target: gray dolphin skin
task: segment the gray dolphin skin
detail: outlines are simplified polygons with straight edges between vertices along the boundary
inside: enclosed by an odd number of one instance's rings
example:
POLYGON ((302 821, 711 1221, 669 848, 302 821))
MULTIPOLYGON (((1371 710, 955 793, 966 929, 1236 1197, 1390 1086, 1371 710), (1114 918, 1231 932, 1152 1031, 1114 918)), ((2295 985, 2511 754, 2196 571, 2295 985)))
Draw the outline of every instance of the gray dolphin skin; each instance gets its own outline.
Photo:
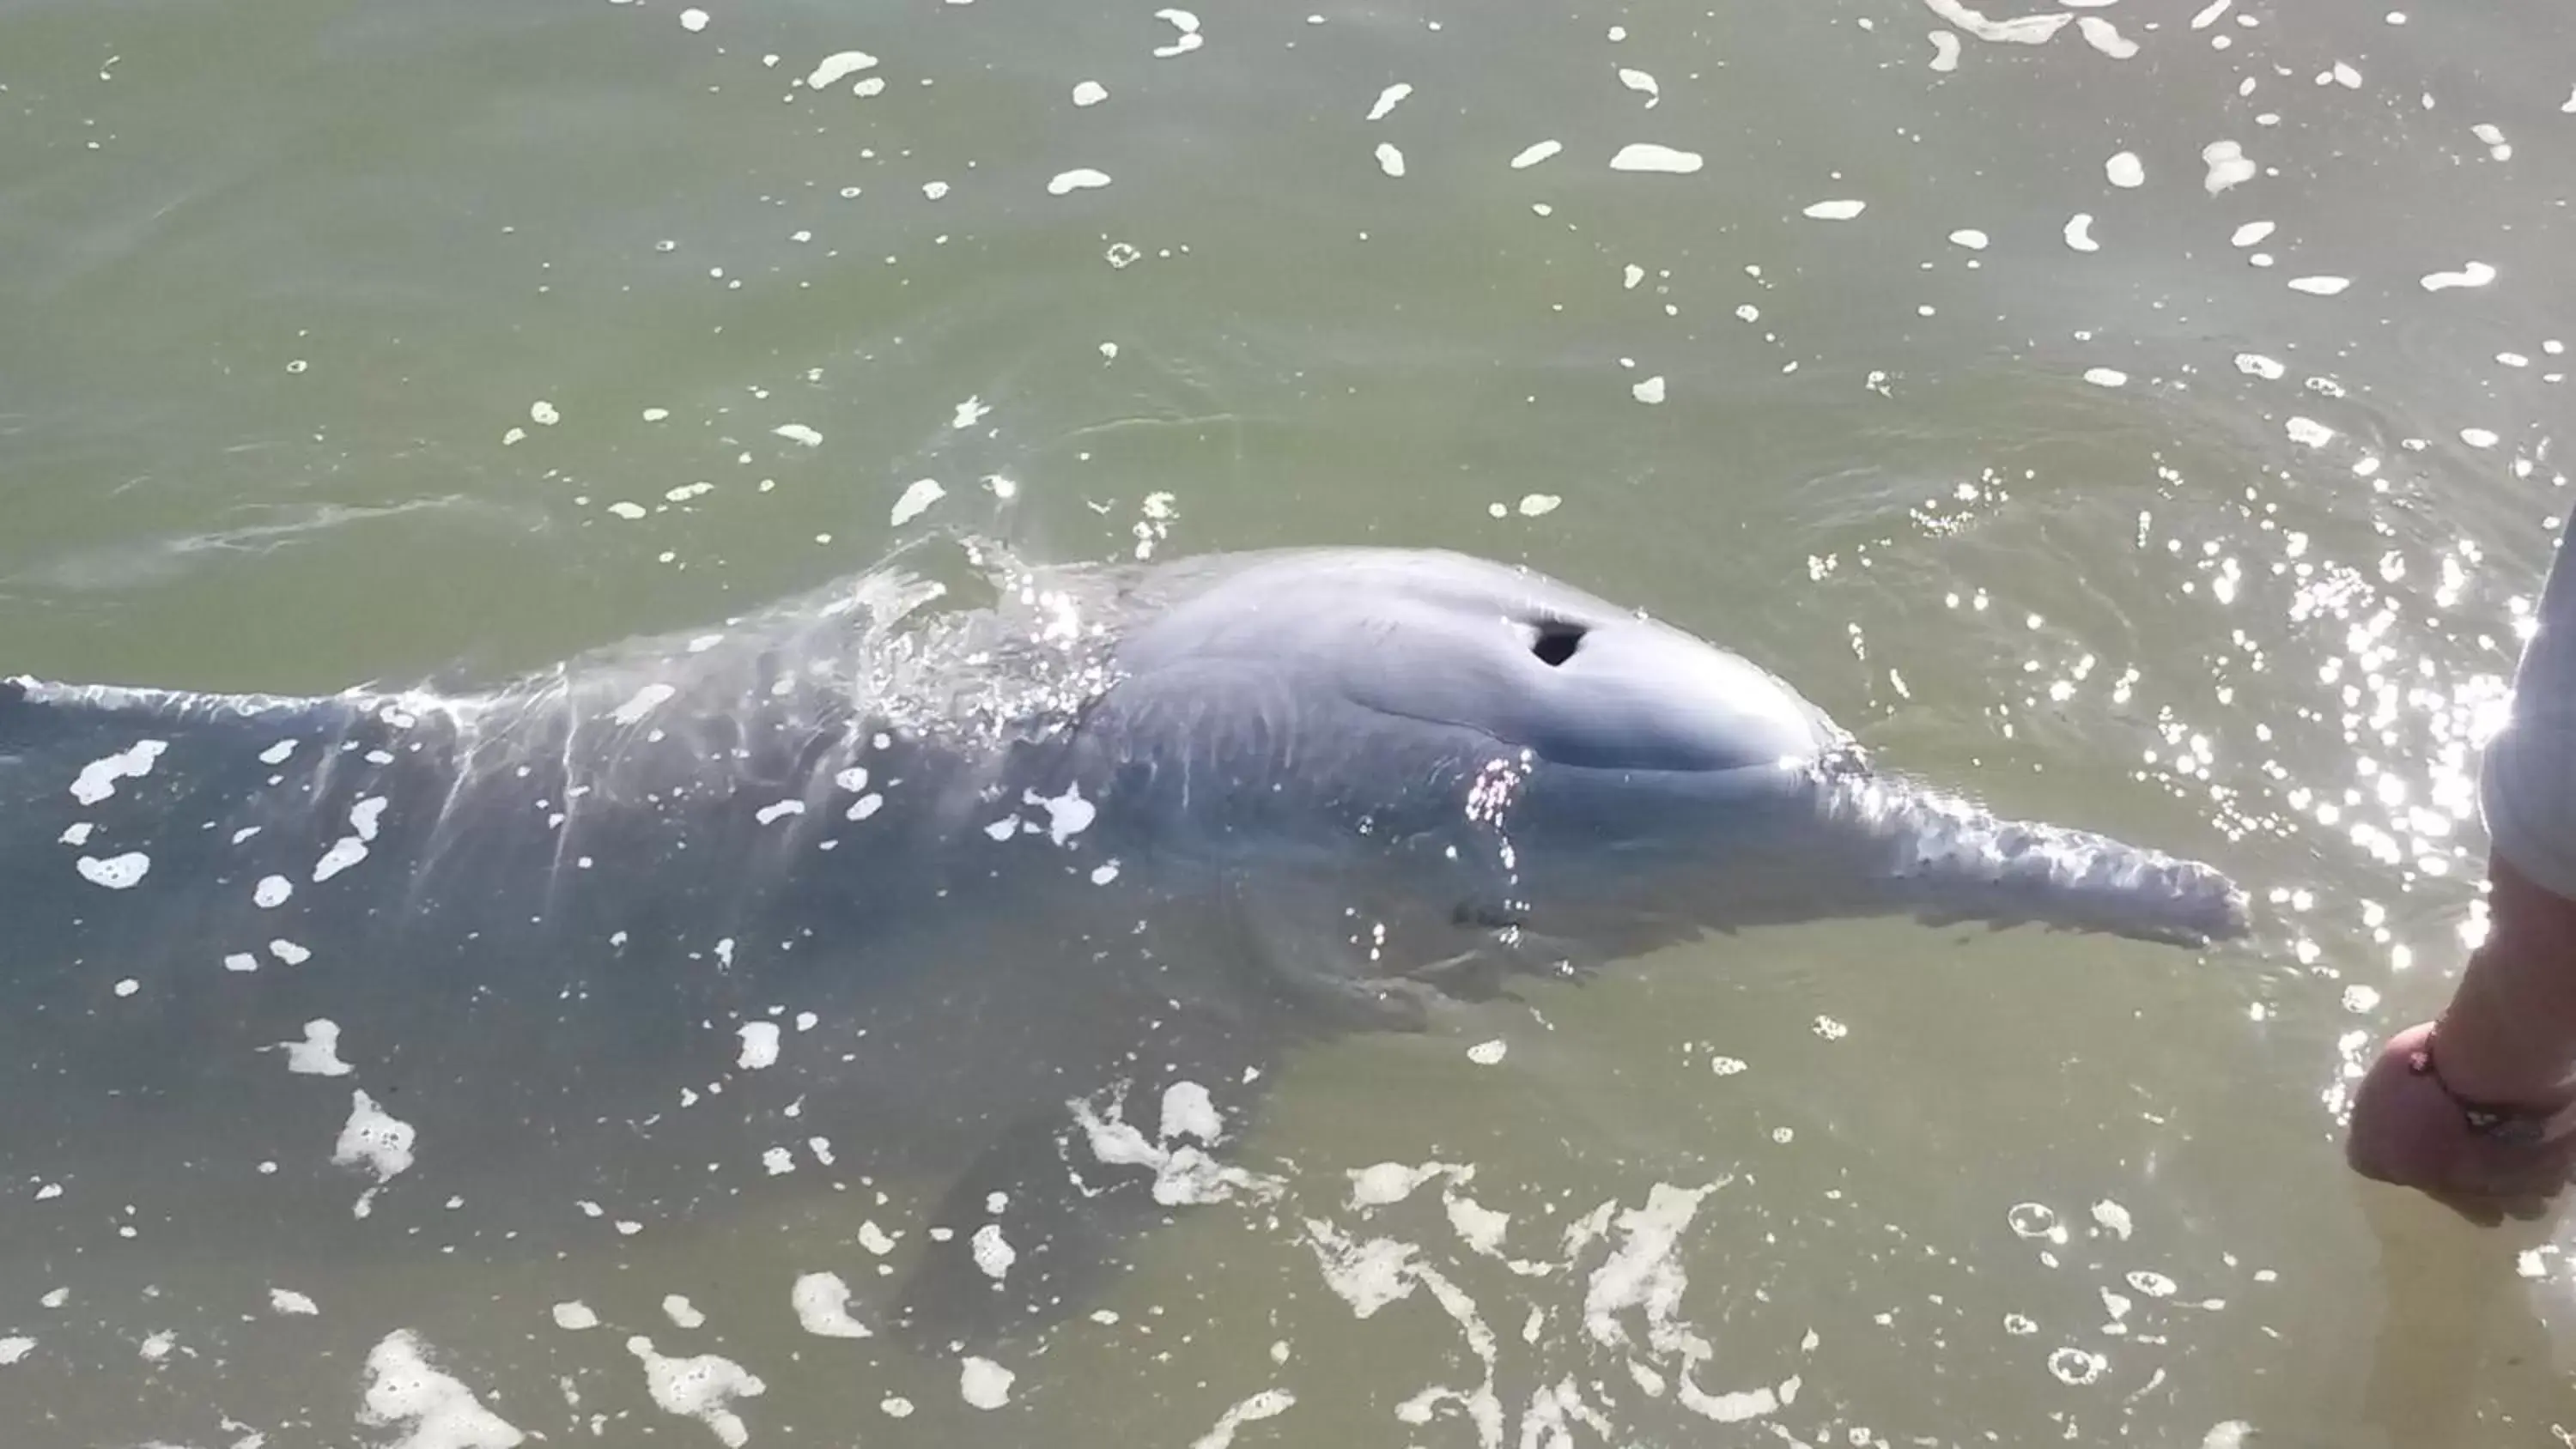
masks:
MULTIPOLYGON (((901 1225, 893 1278, 863 1282, 850 1312, 936 1347, 1043 1330, 1142 1226, 1241 1184, 1220 1162, 1284 1053, 1340 1031, 1417 1027, 1524 978, 1572 977, 1710 932, 1862 914, 2049 926, 2198 946, 2247 932, 2245 897, 2216 869, 2065 827, 2012 821, 1881 770, 1793 688, 1738 655, 1535 572, 1445 552, 1326 548, 1106 566, 1033 567, 986 543, 944 541, 853 580, 701 632, 630 644, 484 690, 380 689, 293 699, 13 681, 0 686, 0 1277, 16 1292, 63 1282, 88 1304, 151 1298, 158 1322, 227 1341, 226 1375, 286 1374, 237 1329, 244 1299, 282 1281, 434 1271, 459 1259, 525 1264, 532 1292, 679 1234, 756 1264, 763 1237, 725 1222, 835 1224, 843 1243, 901 1225)), ((7 1391, 95 1354, 132 1355, 130 1324, 68 1317, 7 1391)), ((153 1413, 218 1401, 174 1364, 153 1413)), ((139 1405, 97 1402, 78 1439, 139 1405)))

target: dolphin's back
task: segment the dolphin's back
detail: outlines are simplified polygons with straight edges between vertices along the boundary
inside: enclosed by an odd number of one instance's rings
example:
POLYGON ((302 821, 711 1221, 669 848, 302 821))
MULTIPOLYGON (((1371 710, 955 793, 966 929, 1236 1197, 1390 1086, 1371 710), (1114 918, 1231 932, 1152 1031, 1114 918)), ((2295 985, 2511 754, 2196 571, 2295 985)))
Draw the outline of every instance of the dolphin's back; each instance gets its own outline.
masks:
POLYGON ((262 856, 291 834, 332 785, 401 765, 413 773, 448 756, 453 738, 433 729, 403 742, 398 728, 357 696, 296 698, 52 683, 21 677, 0 681, 0 802, 0 892, 58 895, 77 885, 132 903, 149 880, 158 895, 199 871, 217 869, 227 847, 261 841, 262 856))

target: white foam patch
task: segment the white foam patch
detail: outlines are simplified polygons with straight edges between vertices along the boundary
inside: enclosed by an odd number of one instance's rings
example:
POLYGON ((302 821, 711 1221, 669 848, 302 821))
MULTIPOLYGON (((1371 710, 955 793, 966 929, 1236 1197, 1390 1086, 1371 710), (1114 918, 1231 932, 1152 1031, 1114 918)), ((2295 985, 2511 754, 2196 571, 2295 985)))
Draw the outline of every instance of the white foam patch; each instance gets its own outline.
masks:
POLYGON ((1635 401, 1648 405, 1659 405, 1665 401, 1667 394, 1667 381, 1661 374, 1643 379, 1631 386, 1631 394, 1635 401))
POLYGON ((754 812, 757 823, 766 826, 785 818, 805 814, 807 806, 802 800, 788 799, 775 802, 754 812))
POLYGON ((1105 1111, 1079 1098, 1068 1105, 1095 1158, 1106 1166, 1150 1166, 1156 1174, 1151 1194, 1163 1207, 1226 1201, 1239 1192, 1255 1198, 1274 1198, 1282 1186, 1276 1179, 1258 1176, 1217 1161, 1197 1146, 1158 1144, 1123 1119, 1120 1103, 1113 1101, 1105 1111))
POLYGON ((2114 186, 2129 190, 2144 184, 2145 172, 2142 160, 2134 152, 2122 151, 2111 156, 2105 163, 2105 177, 2114 186))
POLYGON ((2036 45, 2045 43, 2075 17, 2067 13, 2036 14, 1997 21, 1957 0, 1925 0, 1926 5, 1944 21, 1978 39, 1991 43, 2036 45))
POLYGON ((980 1410, 996 1410, 1006 1405, 1016 1376, 1013 1371, 989 1359, 978 1356, 967 1356, 960 1365, 960 1397, 970 1406, 980 1410))
POLYGON ((1369 122, 1380 121, 1399 104, 1413 93, 1414 87, 1409 83, 1399 82, 1383 88, 1364 118, 1369 122))
POLYGON ((1111 185, 1111 176, 1094 168, 1074 168, 1057 174, 1049 180, 1046 189, 1050 195, 1062 196, 1078 190, 1095 189, 1111 185))
POLYGON ((76 823, 66 828, 58 838, 58 843, 69 847, 78 848, 87 846, 96 829, 94 822, 76 822, 76 823))
POLYGON ((2093 385, 2106 388, 2124 387, 2129 380, 2127 373, 2107 367, 2095 367, 2087 370, 2083 375, 2085 381, 2093 385))
POLYGON ((319 1312, 317 1303, 308 1295, 284 1288, 272 1287, 268 1296, 272 1312, 282 1316, 316 1316, 319 1312))
POLYGON ((1072 102, 1078 107, 1088 107, 1105 101, 1109 95, 1108 89, 1096 81, 1086 80, 1076 84, 1072 91, 1072 102))
POLYGON ((1088 828, 1097 817, 1097 805, 1082 798, 1078 784, 1070 784, 1063 796, 1050 798, 1037 796, 1032 792, 1024 792, 1024 802, 1042 807, 1048 815, 1047 832, 1053 844, 1062 846, 1088 828))
POLYGON ((2089 232, 2094 220, 2091 214, 2079 213, 2070 218, 2063 228, 2063 240, 2068 247, 2079 252, 2097 252, 2100 248, 2089 232))
POLYGON ((367 1427, 402 1427, 402 1436, 384 1449, 517 1449, 527 1438, 520 1430, 485 1408, 462 1382, 437 1369, 426 1357, 420 1340, 408 1330, 397 1330, 376 1344, 366 1359, 367 1381, 358 1420, 367 1427))
POLYGON ((354 835, 337 840, 316 863, 312 873, 312 881, 317 884, 324 883, 346 870, 364 861, 369 853, 367 845, 354 835))
POLYGON ((2459 435, 2462 441, 2471 447, 2483 450, 2495 448, 2500 440, 2499 435, 2491 430, 2474 427, 2460 429, 2459 435))
POLYGON ((1474 1044, 1467 1049, 1466 1054, 1470 1062, 1483 1066, 1498 1065, 1505 1057, 1508 1050, 1508 1043, 1498 1038, 1474 1044))
POLYGON ((1462 1389, 1431 1385, 1397 1406, 1394 1412, 1399 1421, 1417 1425, 1428 1424, 1437 1406, 1444 1401, 1458 1403, 1476 1429, 1479 1445, 1502 1449, 1505 1417, 1495 1387, 1499 1356, 1497 1338, 1483 1319, 1472 1299, 1435 1268, 1417 1264, 1411 1271, 1461 1331, 1468 1349, 1483 1369, 1482 1382, 1472 1388, 1462 1389))
MULTIPOLYGON (((352 1090, 352 1108, 335 1144, 331 1160, 334 1165, 365 1169, 380 1187, 413 1166, 416 1132, 412 1125, 386 1113, 363 1089, 352 1090)), ((361 1216, 366 1200, 361 1198, 361 1216)))
POLYGON ((878 65, 877 57, 858 50, 848 50, 834 53, 823 58, 806 78, 808 88, 820 89, 878 65))
POLYGON ((1004 1279, 1017 1258, 1017 1251, 1007 1240, 1002 1226, 997 1223, 986 1223, 977 1229, 970 1239, 970 1254, 979 1271, 997 1281, 1004 1279))
POLYGON ((2275 233, 2277 228, 2274 222, 2267 220, 2257 220, 2240 225, 2231 236, 2231 245, 2240 249, 2258 244, 2275 233))
POLYGON ((1990 245, 1990 239, 1987 233, 1976 229, 1960 229, 1949 234, 1948 240, 1954 244, 1972 251, 1982 251, 1990 245))
POLYGON ((696 1419, 705 1424, 726 1449, 740 1449, 748 1440, 748 1426, 730 1406, 735 1399, 757 1397, 765 1393, 766 1383, 730 1359, 710 1354, 680 1359, 659 1354, 648 1337, 638 1335, 627 1339, 626 1347, 643 1365, 650 1397, 667 1413, 696 1419))
POLYGON ((1167 1087, 1162 1098, 1159 1135, 1167 1144, 1179 1138, 1194 1137, 1201 1142, 1214 1145, 1224 1136, 1222 1114, 1203 1085, 1190 1081, 1180 1081, 1167 1087))
POLYGON ((1532 144, 1515 155, 1509 163, 1512 169, 1525 169, 1550 159, 1562 152, 1562 142, 1550 139, 1532 144))
POLYGON ((300 965, 311 959, 312 954, 310 950, 293 941, 281 938, 271 940, 268 944, 268 949, 281 963, 291 966, 300 965))
POLYGON ((663 1298, 662 1307, 667 1317, 678 1327, 685 1329, 695 1329, 703 1326, 706 1321, 705 1315, 696 1308, 686 1295, 672 1294, 663 1298))
POLYGON ((1411 1244, 1383 1237, 1356 1241, 1328 1222, 1309 1218, 1305 1223, 1311 1247, 1328 1287, 1344 1300, 1357 1318, 1366 1319, 1391 1304, 1409 1297, 1415 1286, 1411 1271, 1415 1249, 1411 1244))
POLYGON ((2249 353, 2239 353, 2233 361, 2238 372, 2267 380, 2278 380, 2286 375, 2285 364, 2265 355, 2249 353))
POLYGON ((850 1314, 851 1290, 838 1275, 830 1272, 800 1274, 791 1288, 791 1303, 799 1323, 807 1333, 829 1338, 863 1339, 871 1336, 870 1330, 850 1314))
POLYGON ((2292 279, 2286 285, 2292 290, 2319 296, 2334 296, 2346 290, 2350 284, 2350 278, 2327 275, 2314 275, 2292 279))
POLYGON ((2244 155, 2241 143, 2222 139, 2203 148, 2202 157, 2207 169, 2204 181, 2205 193, 2214 196, 2259 175, 2258 165, 2244 155))
POLYGON ((578 1300, 557 1303, 552 1306, 551 1315, 558 1327, 568 1331, 585 1331, 599 1326, 600 1320, 596 1312, 578 1300))
POLYGON ((1191 1449, 1229 1449, 1243 1425, 1273 1418, 1285 1412, 1297 1402, 1293 1392, 1283 1389, 1269 1389, 1255 1394, 1224 1411, 1210 1430, 1192 1442, 1191 1449))
POLYGON ((2294 416, 2285 423, 2285 431, 2292 441, 2309 448, 2321 448, 2331 442, 2335 435, 2333 429, 2306 417, 2294 416))
POLYGON ((1406 173, 1405 159, 1400 149, 1391 143, 1379 143, 1374 149, 1374 156, 1382 172, 1389 177, 1403 177, 1406 173))
POLYGON ((1487 1256, 1499 1256, 1510 1221, 1510 1214, 1484 1207, 1467 1197, 1452 1192, 1444 1195, 1444 1207, 1453 1230, 1471 1250, 1487 1256))
POLYGON ((2432 273, 2421 278, 2421 285, 2428 293, 2457 288, 2482 288, 2493 282, 2498 274, 2492 265, 2478 261, 2470 261, 2458 270, 2432 273))
POLYGON ((1178 33, 1173 43, 1155 49, 1153 53, 1156 58, 1170 58, 1189 53, 1204 43, 1204 37, 1200 32, 1200 21, 1196 15, 1188 11, 1177 9, 1165 9, 1155 12, 1155 18, 1162 19, 1173 25, 1178 33))
POLYGON ((633 696, 611 713, 610 720, 621 726, 633 726, 659 707, 677 696, 677 688, 667 683, 655 682, 642 687, 633 696))
POLYGON ((1772 1415, 1794 1399, 1800 1380, 1793 1377, 1775 1390, 1768 1387, 1712 1395, 1699 1389, 1686 1368, 1680 1376, 1676 1394, 1677 1401, 1685 1408, 1721 1423, 1739 1423, 1772 1415))
MULTIPOLYGON (((1555 511, 1564 503, 1560 495, 1530 493, 1523 496, 1517 503, 1517 511, 1524 517, 1542 517, 1555 511)), ((1641 396, 1638 400, 1642 402, 1661 402, 1662 394, 1659 384, 1651 398, 1641 396)))
POLYGON ((1459 1170, 1451 1165, 1435 1161, 1417 1166, 1389 1161, 1349 1171, 1351 1182, 1350 1203, 1355 1208, 1374 1208, 1402 1202, 1427 1181, 1459 1170))
POLYGON ((149 739, 138 742, 126 750, 89 763, 80 771, 70 788, 71 795, 83 806, 94 805, 115 795, 118 780, 139 778, 147 774, 167 748, 167 741, 149 739))
POLYGON ((277 1049, 285 1051, 287 1068, 292 1073, 332 1077, 348 1075, 353 1069, 338 1056, 341 1028, 328 1018, 318 1018, 304 1023, 303 1040, 277 1043, 277 1049))
POLYGON ((149 856, 141 852, 129 852, 102 859, 84 854, 75 860, 75 870, 88 883, 110 890, 128 890, 139 884, 148 874, 151 864, 149 856))
POLYGON ((1615 1224, 1627 1238, 1591 1276, 1586 1287, 1583 1312, 1588 1333, 1605 1347, 1621 1347, 1631 1342, 1619 1316, 1633 1310, 1643 1314, 1650 1343, 1660 1352, 1678 1351, 1686 1334, 1671 1318, 1687 1282, 1676 1252, 1681 1237, 1714 1185, 1685 1190, 1660 1182, 1651 1188, 1645 1206, 1617 1213, 1615 1224))
POLYGON ((701 8, 690 7, 682 10, 679 17, 680 22, 684 29, 692 33, 702 32, 707 28, 711 18, 708 12, 701 8))
POLYGON ((1681 150, 1655 143, 1631 143, 1624 146, 1611 158, 1609 165, 1614 171, 1678 174, 1692 174, 1701 170, 1705 159, 1700 153, 1681 150))
POLYGON ((736 1065, 745 1070, 759 1070, 774 1065, 779 1056, 781 1032, 778 1025, 770 1022, 748 1022, 738 1028, 740 1044, 736 1065))
POLYGON ((1652 109, 1660 100, 1659 84, 1653 75, 1642 70, 1630 68, 1619 68, 1616 76, 1624 87, 1647 96, 1646 109, 1652 109))
POLYGON ((934 479, 924 478, 910 484, 891 508, 889 520, 892 526, 901 527, 917 517, 945 496, 945 488, 934 479))
MULTIPOLYGON (((1575 1442, 1572 1429, 1578 1424, 1590 1428, 1606 1442, 1618 1442, 1615 1430, 1608 1418, 1584 1403, 1575 1379, 1570 1375, 1560 1379, 1553 1388, 1543 1385, 1536 1391, 1521 1423, 1524 1446, 1546 1445, 1550 1449, 1570 1449, 1575 1442)), ((1523 1336, 1526 1342, 1535 1342, 1540 1319, 1535 1316, 1525 1322, 1523 1336)))
POLYGON ((2136 42, 2125 38, 2112 22, 2101 17, 2085 16, 2078 20, 2079 30, 2085 41, 2098 51, 2115 60, 2127 60, 2138 54, 2141 46, 2136 42))
POLYGON ((816 428, 800 423, 787 423, 772 429, 774 435, 809 448, 819 447, 824 437, 816 428))
POLYGON ((1833 199, 1815 202, 1804 208, 1803 215, 1811 219, 1834 221, 1844 221, 1856 218, 1866 209, 1866 202, 1858 199, 1833 199))

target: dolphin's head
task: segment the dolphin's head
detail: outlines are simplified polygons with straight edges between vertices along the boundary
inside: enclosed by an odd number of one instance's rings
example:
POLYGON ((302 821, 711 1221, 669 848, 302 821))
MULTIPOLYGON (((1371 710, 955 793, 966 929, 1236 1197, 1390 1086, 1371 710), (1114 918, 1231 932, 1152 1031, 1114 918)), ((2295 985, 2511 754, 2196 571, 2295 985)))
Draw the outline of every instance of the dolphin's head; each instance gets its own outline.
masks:
POLYGON ((1788 684, 1734 652, 1529 570, 1438 551, 1350 550, 1279 554, 1190 583, 1122 641, 1105 717, 1117 764, 1157 785, 1143 791, 1156 833, 1240 856, 1303 843, 1322 858, 1358 859, 1382 895, 1618 955, 1723 927, 1895 910, 2004 923, 2034 921, 2187 943, 2243 933, 2243 894, 2218 870, 2077 830, 1997 818, 1966 802, 1869 770, 1849 736, 1788 684))
POLYGON ((1817 775, 1851 749, 1847 736, 1795 690, 1740 655, 1530 570, 1445 552, 1350 550, 1279 554, 1220 576, 1139 628, 1120 646, 1119 667, 1166 739, 1187 738, 1198 813, 1226 809, 1240 823, 1311 807, 1344 826, 1356 818, 1378 843, 1431 842, 1442 858, 1493 856, 1480 888, 1529 916, 1534 930, 1596 917, 1631 929, 1644 918, 1687 914, 1721 885, 1746 883, 1782 819, 1812 820, 1817 775))

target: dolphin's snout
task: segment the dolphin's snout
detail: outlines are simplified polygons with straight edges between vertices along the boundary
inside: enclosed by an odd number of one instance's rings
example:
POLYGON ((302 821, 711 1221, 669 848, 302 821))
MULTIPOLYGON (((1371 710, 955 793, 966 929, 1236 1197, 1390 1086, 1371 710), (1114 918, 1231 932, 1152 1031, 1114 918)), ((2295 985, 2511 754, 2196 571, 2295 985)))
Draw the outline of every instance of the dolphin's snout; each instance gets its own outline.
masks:
POLYGON ((1966 801, 1883 776, 1839 781, 1827 813, 1858 829, 1884 853, 1886 879, 1919 910, 1949 918, 1985 919, 2000 924, 2031 923, 2194 947, 2241 938, 2250 933, 2250 904, 2244 889, 2217 867, 2086 831, 2037 822, 2002 819, 1966 801))

